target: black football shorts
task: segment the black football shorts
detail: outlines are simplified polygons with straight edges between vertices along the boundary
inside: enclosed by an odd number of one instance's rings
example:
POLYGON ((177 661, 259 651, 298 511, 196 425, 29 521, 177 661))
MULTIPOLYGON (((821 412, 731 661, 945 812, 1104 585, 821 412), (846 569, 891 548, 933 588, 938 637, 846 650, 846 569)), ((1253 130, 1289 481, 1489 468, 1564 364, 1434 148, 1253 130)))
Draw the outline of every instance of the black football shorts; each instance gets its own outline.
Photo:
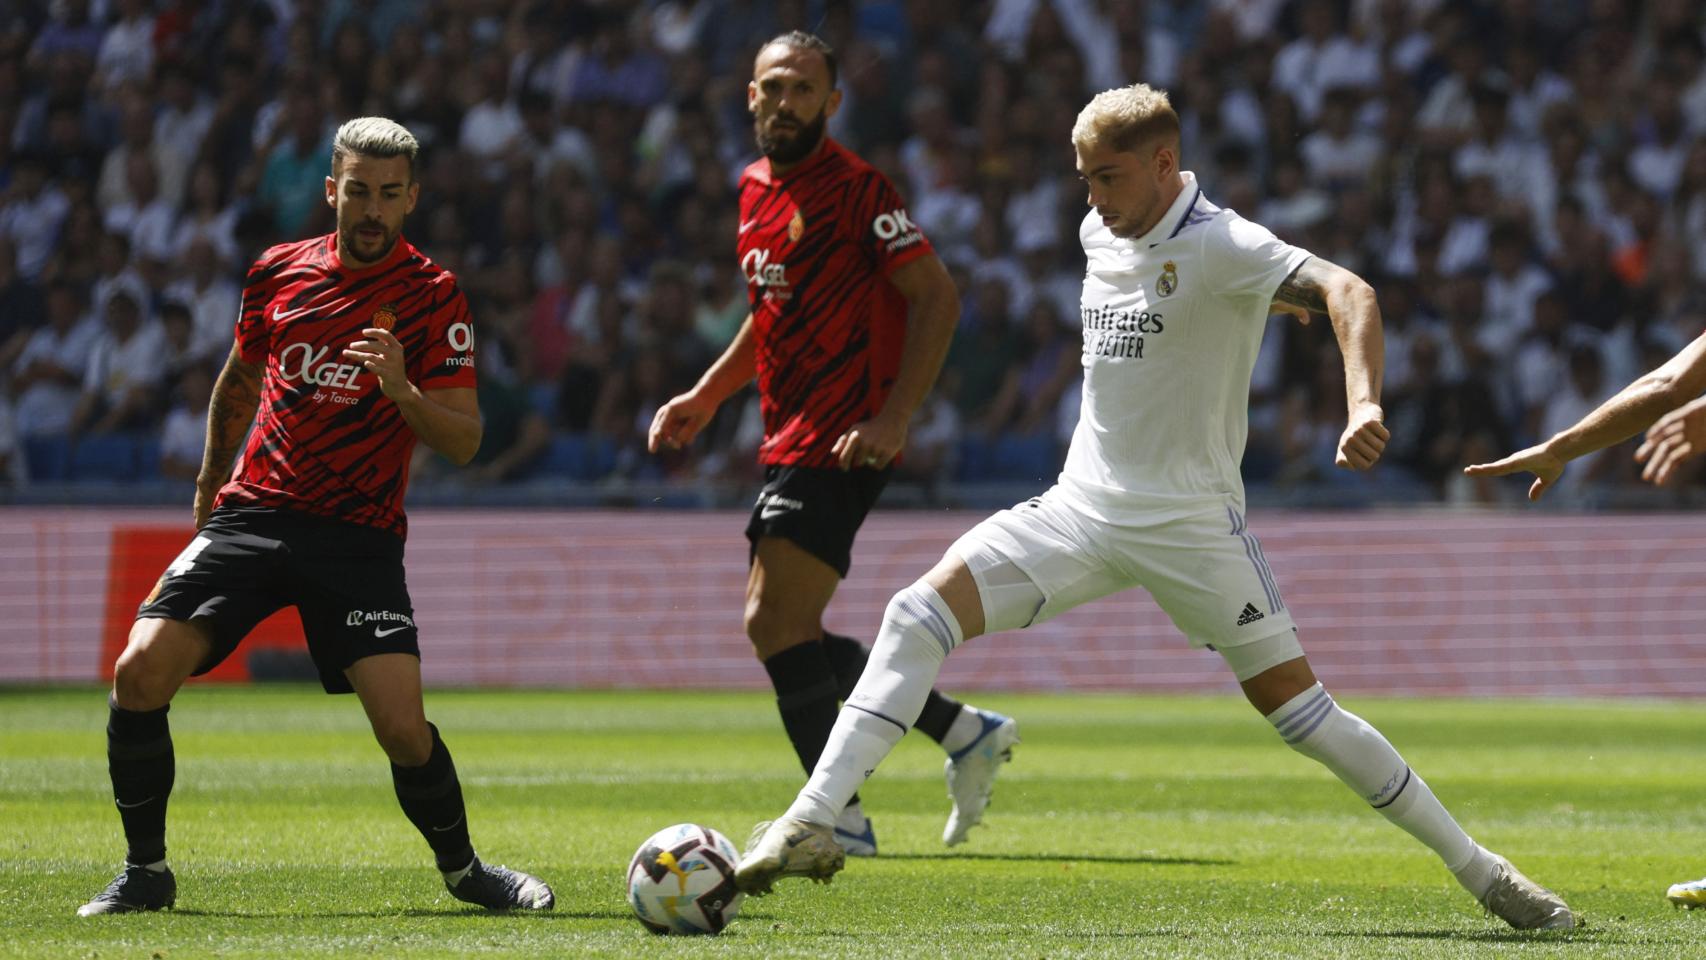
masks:
POLYGON ((194 674, 206 673, 228 657, 259 622, 286 605, 298 608, 311 656, 327 693, 353 692, 343 671, 361 658, 382 653, 405 653, 419 657, 418 637, 404 574, 402 538, 383 530, 286 510, 220 507, 171 564, 138 610, 137 619, 156 618, 201 622, 212 631, 213 649, 194 674))
POLYGON ((890 477, 891 470, 822 468, 767 465, 764 482, 745 532, 750 544, 749 564, 762 537, 777 537, 789 540, 834 568, 843 579, 849 571, 852 543, 867 514, 879 498, 890 477))

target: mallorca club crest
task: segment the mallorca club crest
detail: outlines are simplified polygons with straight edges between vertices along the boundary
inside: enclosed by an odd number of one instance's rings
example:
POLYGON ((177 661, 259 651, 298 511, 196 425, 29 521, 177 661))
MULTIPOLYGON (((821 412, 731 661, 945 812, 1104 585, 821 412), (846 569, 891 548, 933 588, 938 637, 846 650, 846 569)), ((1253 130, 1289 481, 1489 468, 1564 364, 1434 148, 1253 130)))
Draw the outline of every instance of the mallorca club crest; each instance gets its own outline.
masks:
POLYGON ((805 223, 798 209, 796 209, 793 216, 788 225, 788 237, 790 242, 797 242, 803 234, 805 227, 805 223))
POLYGON ((389 331, 393 330, 397 321, 394 303, 387 303, 374 312, 370 320, 369 326, 389 331))
POLYGON ((1164 263, 1163 271, 1157 281, 1156 290, 1160 296, 1165 297, 1169 296, 1176 291, 1178 284, 1178 278, 1175 262, 1170 260, 1164 263))

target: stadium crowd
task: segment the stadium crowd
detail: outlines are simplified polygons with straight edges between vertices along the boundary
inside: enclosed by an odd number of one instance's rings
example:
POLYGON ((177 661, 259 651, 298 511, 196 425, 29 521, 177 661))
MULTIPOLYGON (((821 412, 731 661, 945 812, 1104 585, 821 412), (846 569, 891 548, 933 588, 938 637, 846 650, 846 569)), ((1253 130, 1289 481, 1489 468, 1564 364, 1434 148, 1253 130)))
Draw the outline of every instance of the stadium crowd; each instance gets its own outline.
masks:
MULTIPOLYGON (((195 475, 210 384, 229 348, 245 265, 266 245, 330 230, 321 188, 337 123, 366 113, 395 117, 421 139, 423 195, 406 235, 461 278, 478 322, 485 447, 468 471, 424 461, 420 472, 448 484, 754 481, 760 425, 755 401, 731 404, 691 451, 662 458, 644 453, 644 431, 658 405, 694 379, 743 321, 747 289, 734 258, 736 177, 755 154, 744 98, 760 42, 788 28, 813 29, 838 49, 844 102, 829 131, 890 175, 961 287, 963 321, 937 390, 915 423, 901 477, 925 484, 1052 478, 1077 415, 1081 189, 1067 132, 1089 94, 1139 80, 1170 90, 1185 126, 1184 157, 1211 197, 1374 282, 1386 320, 1388 459, 1371 477, 1332 470, 1332 448, 1345 420, 1342 372, 1327 324, 1273 318, 1255 377, 1246 477, 1259 486, 1395 484, 1419 497, 1481 502, 1521 491, 1462 478, 1458 468, 1551 434, 1706 328, 1706 69, 1702 7, 1687 0, 988 0, 955 4, 916 0, 517 0, 24 0, 0 16, 0 283, 0 451, 10 483, 195 475)), ((1633 480, 1626 449, 1610 450, 1565 477, 1583 493, 1633 480)))

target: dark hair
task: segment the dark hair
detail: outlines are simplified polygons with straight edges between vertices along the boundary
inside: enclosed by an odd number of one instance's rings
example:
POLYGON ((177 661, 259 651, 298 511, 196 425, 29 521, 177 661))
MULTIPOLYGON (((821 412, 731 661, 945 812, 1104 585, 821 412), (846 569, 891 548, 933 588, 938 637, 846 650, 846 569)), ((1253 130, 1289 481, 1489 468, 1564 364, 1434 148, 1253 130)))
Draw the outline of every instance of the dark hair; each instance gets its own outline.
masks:
POLYGON ((829 76, 829 83, 831 90, 836 87, 838 73, 836 55, 833 48, 825 41, 816 35, 805 31, 795 30, 777 36, 768 41, 761 47, 760 51, 774 45, 781 44, 800 49, 814 50, 822 56, 826 64, 829 76))

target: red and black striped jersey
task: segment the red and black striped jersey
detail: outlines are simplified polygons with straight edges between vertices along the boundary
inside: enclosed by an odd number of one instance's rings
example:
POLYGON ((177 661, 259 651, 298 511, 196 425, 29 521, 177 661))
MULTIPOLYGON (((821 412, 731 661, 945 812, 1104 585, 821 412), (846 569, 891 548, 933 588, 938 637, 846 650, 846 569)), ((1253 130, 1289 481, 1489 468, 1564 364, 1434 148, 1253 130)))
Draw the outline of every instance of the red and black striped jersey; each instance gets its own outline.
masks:
POLYGON ((403 501, 416 437, 373 374, 341 353, 369 327, 390 328, 404 347, 407 376, 420 390, 475 387, 474 334, 468 305, 453 276, 400 237, 390 255, 369 269, 350 270, 337 259, 335 234, 270 248, 249 268, 235 336, 242 360, 265 367, 256 425, 216 503, 290 509, 407 534, 403 501))
POLYGON ((909 304, 887 278, 895 268, 934 252, 928 240, 907 215, 902 198, 884 175, 828 137, 819 150, 798 167, 777 175, 765 157, 745 168, 740 181, 738 256, 749 291, 756 346, 757 380, 766 435, 758 457, 763 464, 829 467, 837 463, 831 451, 836 439, 851 426, 880 412, 899 371, 909 304))

